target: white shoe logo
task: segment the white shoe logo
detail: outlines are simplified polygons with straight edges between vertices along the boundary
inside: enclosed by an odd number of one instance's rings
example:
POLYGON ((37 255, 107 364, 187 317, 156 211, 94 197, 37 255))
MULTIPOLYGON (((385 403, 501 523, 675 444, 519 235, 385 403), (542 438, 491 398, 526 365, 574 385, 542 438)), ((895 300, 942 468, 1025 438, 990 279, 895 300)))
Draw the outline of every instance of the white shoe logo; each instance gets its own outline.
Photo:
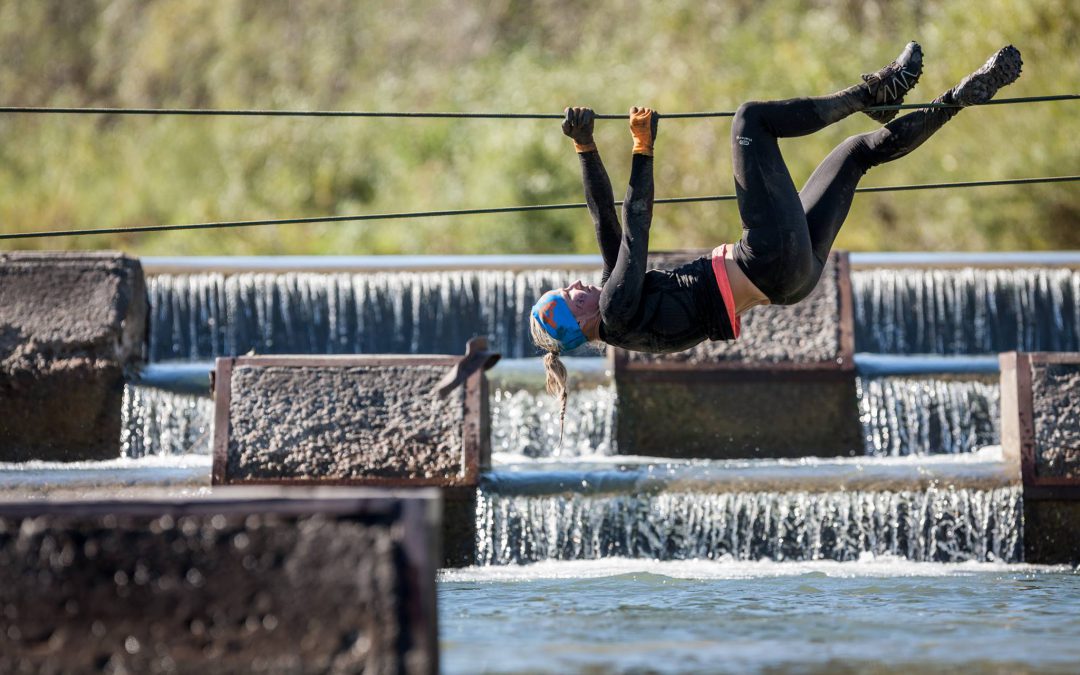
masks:
POLYGON ((901 87, 905 89, 910 88, 908 77, 914 78, 914 73, 902 69, 892 78, 890 82, 884 85, 884 89, 886 94, 889 99, 896 99, 902 90, 901 87))
POLYGON ((736 136, 739 145, 744 146, 749 146, 752 142, 750 138, 746 137, 736 136))

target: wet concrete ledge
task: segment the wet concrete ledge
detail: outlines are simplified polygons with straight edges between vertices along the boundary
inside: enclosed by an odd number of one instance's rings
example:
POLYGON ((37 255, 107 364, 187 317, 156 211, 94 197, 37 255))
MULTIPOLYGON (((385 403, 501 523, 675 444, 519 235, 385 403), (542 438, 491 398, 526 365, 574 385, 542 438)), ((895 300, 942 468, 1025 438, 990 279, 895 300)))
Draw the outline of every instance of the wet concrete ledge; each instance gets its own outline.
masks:
MULTIPOLYGON (((543 269, 594 271, 602 267, 602 257, 594 254, 554 255, 527 255, 470 255, 282 256, 178 256, 146 257, 142 258, 147 274, 176 274, 213 272, 225 274, 252 272, 282 273, 289 272, 343 272, 358 273, 384 271, 481 270, 513 271, 543 269)), ((978 253, 962 252, 915 251, 911 252, 854 252, 849 255, 853 269, 877 267, 918 268, 1006 268, 1060 266, 1080 268, 1080 251, 994 252, 978 253)))
POLYGON ((435 569, 438 558, 438 493, 431 490, 400 492, 352 489, 281 489, 220 488, 210 497, 198 499, 142 499, 126 501, 0 502, 0 604, 4 609, 4 631, 0 631, 0 672, 296 672, 436 673, 438 669, 435 585, 435 569))
POLYGON ((920 491, 933 488, 988 490, 1019 485, 1019 474, 1014 464, 1003 461, 999 448, 985 448, 978 453, 963 457, 947 456, 888 458, 773 460, 690 461, 663 463, 634 458, 628 463, 546 463, 541 466, 498 466, 482 480, 484 490, 504 495, 542 496, 571 495, 632 495, 683 492, 703 494, 755 492, 789 492, 820 493, 837 491, 894 492, 920 491))
POLYGON ((1002 443, 1006 457, 1019 466, 1022 477, 1025 521, 1025 557, 1028 562, 1080 564, 1080 353, 1010 352, 1001 355, 1001 385, 1002 443))
POLYGON ((124 372, 144 358, 146 337, 147 298, 141 263, 118 252, 0 253, 0 410, 0 461, 101 459, 119 456, 120 415, 124 372))

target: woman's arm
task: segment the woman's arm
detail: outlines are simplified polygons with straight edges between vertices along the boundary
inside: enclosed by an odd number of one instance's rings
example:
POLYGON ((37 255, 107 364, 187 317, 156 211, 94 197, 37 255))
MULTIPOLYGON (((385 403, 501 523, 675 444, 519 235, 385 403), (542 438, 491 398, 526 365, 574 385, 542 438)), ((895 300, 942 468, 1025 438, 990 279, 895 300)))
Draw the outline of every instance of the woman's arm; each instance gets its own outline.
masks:
POLYGON ((654 196, 653 167, 653 143, 657 130, 657 114, 648 108, 635 108, 631 108, 631 130, 635 141, 630 180, 623 206, 623 214, 626 227, 622 234, 617 260, 608 283, 604 286, 600 301, 601 316, 604 324, 616 330, 635 315, 640 301, 647 265, 649 231, 651 226, 654 196))
POLYGON ((617 215, 611 183, 593 139, 594 112, 587 108, 566 108, 566 117, 562 126, 563 132, 573 140, 580 159, 585 197, 589 212, 594 222, 597 240, 604 263, 601 284, 606 283, 617 261, 622 231, 617 215))

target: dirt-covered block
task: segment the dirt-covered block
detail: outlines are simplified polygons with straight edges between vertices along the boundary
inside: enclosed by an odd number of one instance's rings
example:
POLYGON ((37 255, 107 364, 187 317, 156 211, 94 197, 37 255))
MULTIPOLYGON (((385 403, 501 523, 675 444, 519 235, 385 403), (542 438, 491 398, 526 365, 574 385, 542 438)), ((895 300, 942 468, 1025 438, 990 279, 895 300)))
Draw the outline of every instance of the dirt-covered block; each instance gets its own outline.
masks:
POLYGON ((1036 454, 1036 472, 1041 476, 1051 476, 1072 479, 1080 486, 1080 354, 1076 354, 1074 363, 1049 363, 1036 361, 1032 363, 1032 389, 1036 454))
POLYGON ((1080 353, 1033 353, 1009 352, 1000 355, 1001 375, 1001 430, 1003 450, 1007 458, 1018 464, 1023 483, 1025 522, 1025 554, 1027 562, 1046 563, 1080 563, 1080 492, 1080 353))
POLYGON ((1009 352, 1000 355, 1001 385, 1002 444, 1005 453, 1020 465, 1025 485, 1035 488, 1076 488, 1080 497, 1080 353, 1035 353, 1009 352))
POLYGON ((215 381, 215 482, 221 484, 247 482, 331 482, 374 485, 402 485, 475 486, 480 466, 488 461, 490 441, 481 434, 487 382, 479 370, 444 399, 433 394, 437 384, 457 361, 456 357, 424 356, 342 356, 338 357, 248 357, 218 360, 215 381))
POLYGON ((20 461, 28 459, 73 460, 114 457, 119 455, 120 417, 124 370, 142 360, 146 338, 147 301, 143 273, 138 261, 118 253, 0 253, 0 410, 0 461, 20 461))
POLYGON ((396 493, 366 489, 283 489, 224 488, 198 500, 148 499, 126 502, 36 502, 0 504, 0 671, 9 673, 121 672, 132 673, 323 673, 327 672, 430 673, 438 672, 435 585, 438 556, 438 494, 430 490, 396 493))

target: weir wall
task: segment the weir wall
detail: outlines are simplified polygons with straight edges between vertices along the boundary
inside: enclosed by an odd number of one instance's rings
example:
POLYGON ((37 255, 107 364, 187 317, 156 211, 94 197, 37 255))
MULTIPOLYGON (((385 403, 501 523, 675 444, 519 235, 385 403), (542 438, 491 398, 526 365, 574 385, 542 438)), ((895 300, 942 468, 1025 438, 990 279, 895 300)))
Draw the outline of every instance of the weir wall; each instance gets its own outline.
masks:
POLYGON ((144 277, 139 261, 118 253, 53 253, 0 253, 0 411, 0 461, 101 459, 119 456, 123 384, 125 372, 143 360, 146 338, 147 302, 144 277))

